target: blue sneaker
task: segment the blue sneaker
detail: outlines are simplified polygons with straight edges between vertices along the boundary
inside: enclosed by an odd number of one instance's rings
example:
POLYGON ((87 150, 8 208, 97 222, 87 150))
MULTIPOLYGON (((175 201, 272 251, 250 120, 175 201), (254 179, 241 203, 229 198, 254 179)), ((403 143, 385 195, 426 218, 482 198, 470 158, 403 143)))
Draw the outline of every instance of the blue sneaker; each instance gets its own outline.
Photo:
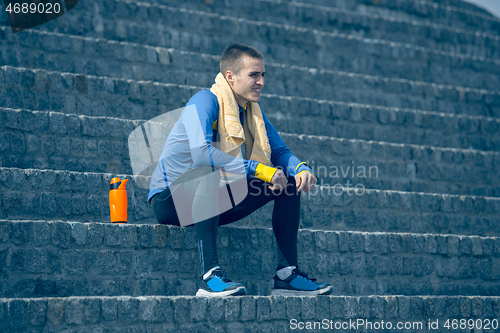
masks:
POLYGON ((207 297, 232 296, 243 295, 246 293, 246 289, 241 283, 237 283, 228 278, 226 274, 219 268, 214 270, 213 270, 209 277, 204 280, 205 286, 201 288, 197 291, 196 296, 207 297))
POLYGON ((273 295, 296 296, 325 295, 331 294, 333 292, 333 288, 330 284, 316 282, 316 279, 308 278, 308 276, 297 268, 295 268, 289 277, 283 280, 281 280, 276 274, 274 277, 274 287, 271 294, 273 295))

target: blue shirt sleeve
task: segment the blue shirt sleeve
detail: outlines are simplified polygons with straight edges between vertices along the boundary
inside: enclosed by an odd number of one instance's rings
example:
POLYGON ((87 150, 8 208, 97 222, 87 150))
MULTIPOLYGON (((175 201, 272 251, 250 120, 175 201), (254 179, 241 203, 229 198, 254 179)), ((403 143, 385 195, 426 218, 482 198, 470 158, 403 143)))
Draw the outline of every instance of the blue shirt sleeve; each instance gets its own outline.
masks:
POLYGON ((196 166, 209 165, 218 168, 223 168, 227 172, 238 174, 245 173, 247 178, 252 178, 255 174, 255 169, 259 162, 250 160, 246 160, 229 155, 214 147, 213 142, 216 141, 215 132, 213 129, 213 125, 218 118, 219 107, 217 97, 208 90, 202 90, 190 99, 186 106, 194 105, 197 109, 195 114, 194 109, 186 108, 189 114, 184 115, 183 123, 188 137, 193 162, 196 166))
POLYGON ((271 148, 271 161, 275 167, 279 167, 288 175, 292 177, 299 173, 303 171, 308 171, 313 173, 311 169, 303 164, 301 164, 297 170, 297 167, 301 162, 290 150, 286 145, 274 127, 262 111, 263 118, 265 123, 267 134, 271 148))

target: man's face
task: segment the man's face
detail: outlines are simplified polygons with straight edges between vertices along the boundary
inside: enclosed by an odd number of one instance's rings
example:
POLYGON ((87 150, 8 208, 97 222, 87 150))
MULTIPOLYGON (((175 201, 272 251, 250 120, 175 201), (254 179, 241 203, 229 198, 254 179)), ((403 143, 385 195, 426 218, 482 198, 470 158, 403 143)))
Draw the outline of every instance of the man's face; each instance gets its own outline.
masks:
POLYGON ((236 100, 240 106, 244 106, 248 102, 260 102, 261 91, 264 86, 264 81, 265 69, 263 60, 246 56, 241 59, 242 63, 242 68, 238 74, 231 73, 230 71, 227 71, 225 76, 233 91, 236 100))

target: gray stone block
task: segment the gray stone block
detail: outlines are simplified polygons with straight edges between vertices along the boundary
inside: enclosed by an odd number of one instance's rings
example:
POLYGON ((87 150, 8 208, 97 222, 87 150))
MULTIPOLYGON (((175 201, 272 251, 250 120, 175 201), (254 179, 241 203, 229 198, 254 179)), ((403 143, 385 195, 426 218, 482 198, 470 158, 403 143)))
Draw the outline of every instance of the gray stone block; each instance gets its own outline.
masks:
MULTIPOLYGON (((241 321, 254 321, 256 318, 256 297, 248 297, 242 298, 241 303, 241 321)), ((298 302, 300 303, 295 305, 297 305, 302 306, 301 302, 298 302)), ((300 314, 300 310, 299 308, 299 312, 300 314)))
POLYGON ((77 245, 85 245, 86 241, 87 233, 87 229, 85 225, 83 223, 73 222, 74 223, 70 223, 71 231, 71 237, 77 245))
POLYGON ((329 318, 331 317, 330 310, 331 309, 329 297, 318 297, 316 300, 316 320, 321 320, 325 318, 329 318))
MULTIPOLYGON (((210 299, 209 303, 207 305, 207 311, 206 315, 208 319, 209 319, 211 323, 217 323, 224 319, 224 299, 222 298, 212 298, 214 299, 210 299)), ((216 324, 219 325, 221 324, 216 324)))
POLYGON ((74 156, 83 157, 84 155, 84 140, 80 138, 71 138, 71 155, 74 156))
POLYGON ((30 248, 29 250, 28 248, 27 259, 27 271, 31 273, 41 273, 46 269, 47 265, 46 250, 37 248, 30 248))
POLYGON ((384 298, 376 296, 372 296, 371 298, 370 296, 370 308, 371 318, 386 318, 385 313, 385 302, 384 298))
POLYGON ((461 297, 459 298, 460 304, 460 314, 461 318, 470 318, 471 314, 471 305, 472 307, 471 301, 469 298, 461 297))
POLYGON ((403 257, 403 275, 408 275, 413 273, 414 268, 413 263, 414 263, 414 259, 410 257, 403 257))
POLYGON ((476 236, 473 236, 469 238, 471 242, 471 250, 472 254, 476 256, 484 254, 483 253, 483 244, 482 239, 476 236))
POLYGON ((146 248, 150 247, 154 247, 155 229, 153 225, 140 225, 138 228, 139 234, 139 238, 141 247, 145 247, 146 248))
POLYGON ((224 309, 224 317, 226 322, 237 321, 240 319, 241 307, 241 302, 240 298, 228 298, 225 300, 224 309))
POLYGON ((172 300, 168 298, 160 297, 158 299, 158 305, 156 309, 156 320, 161 323, 169 322, 173 322, 174 316, 174 309, 172 300))
POLYGON ((472 252, 472 243, 470 238, 468 237, 459 237, 460 241, 459 249, 461 254, 471 254, 472 252))
POLYGON ((156 321, 156 313, 157 301, 155 298, 151 297, 143 297, 139 298, 139 314, 138 316, 139 320, 150 323, 152 323, 156 321))
POLYGON ((366 272, 368 275, 369 276, 374 276, 377 274, 377 270, 379 258, 378 256, 367 256, 366 259, 366 272))
POLYGON ((132 224, 119 224, 119 228, 121 228, 122 240, 122 246, 127 247, 134 247, 137 245, 138 241, 138 227, 132 224))
POLYGON ((391 275, 401 275, 403 272, 403 258, 399 256, 392 256, 391 259, 391 275))
POLYGON ((401 235, 397 234, 389 234, 387 237, 388 248, 391 253, 396 253, 401 252, 402 246, 402 240, 401 235))
POLYGON ((123 265, 121 264, 120 259, 124 259, 126 263, 132 263, 132 258, 129 252, 129 256, 120 256, 122 252, 105 250, 99 252, 98 259, 98 265, 101 275, 115 275, 121 273, 124 269, 123 265))
POLYGON ((69 274, 74 275, 82 275, 85 271, 84 256, 82 251, 80 250, 75 250, 73 251, 67 251, 67 252, 63 254, 64 258, 64 267, 66 268, 66 272, 69 274))
POLYGON ((377 234, 375 238, 375 244, 376 252, 381 254, 385 254, 389 253, 389 248, 387 236, 386 234, 377 234))
POLYGON ((456 236, 447 236, 448 244, 448 254, 451 255, 458 255, 459 253, 460 238, 456 236))
POLYGON ((103 208, 101 204, 102 201, 100 196, 98 195, 88 195, 87 202, 87 212, 92 215, 97 216, 103 216, 102 212, 103 208))
POLYGON ((397 297, 398 303, 398 318, 404 319, 408 319, 411 318, 410 305, 410 298, 408 297, 399 296, 397 297))
POLYGON ((111 224, 105 224, 104 227, 105 237, 105 241, 106 245, 111 247, 116 246, 121 246, 122 244, 122 237, 121 231, 122 233, 122 228, 119 227, 119 225, 111 224))
POLYGON ((349 238, 350 250, 354 252, 360 252, 364 251, 365 239, 363 234, 358 232, 352 232, 348 234, 349 238))
POLYGON ((21 248, 15 248, 17 249, 12 249, 10 260, 10 270, 13 272, 26 272, 26 250, 21 248))
POLYGON ((48 273, 51 274, 61 274, 63 265, 62 257, 59 252, 60 251, 54 250, 47 250, 46 257, 47 255, 47 265, 48 273))
MULTIPOLYGON (((198 255, 195 255, 195 253, 183 253, 181 256, 181 264, 180 271, 188 273, 192 273, 197 266, 197 263, 198 255)), ((253 262, 247 261, 245 268, 246 267, 251 267, 253 268, 252 272, 258 271, 260 270, 258 266, 255 262, 254 260, 253 264, 255 265, 250 264, 253 262)), ((246 268, 246 272, 250 270, 250 268, 246 268)), ((248 253, 247 257, 249 256, 253 254, 249 254, 248 253)))
POLYGON ((342 252, 348 252, 349 250, 349 233, 347 232, 337 232, 338 238, 339 250, 342 252))
POLYGON ((66 116, 64 114, 55 112, 50 112, 49 115, 49 123, 50 131, 55 134, 66 134, 66 130, 65 121, 66 116))
POLYGON ((26 326, 29 319, 27 317, 27 300, 13 300, 8 303, 7 307, 8 311, 9 325, 12 329, 16 330, 22 328, 26 326))
POLYGON ((364 249, 365 247, 365 252, 369 253, 373 253, 375 251, 376 245, 376 237, 374 234, 370 233, 365 233, 364 236, 365 240, 365 244, 364 249))
POLYGON ((168 264, 169 272, 178 272, 180 269, 181 257, 179 253, 175 252, 171 252, 169 256, 168 257, 168 264))
POLYGON ((377 269, 377 273, 378 275, 382 275, 389 274, 390 266, 390 257, 382 256, 378 258, 378 261, 379 265, 377 269))
POLYGON ((86 323, 97 323, 101 321, 101 299, 84 299, 83 321, 86 323))
POLYGON ((486 255, 492 255, 494 252, 494 239, 492 238, 481 238, 483 245, 483 254, 486 255))
POLYGON ((29 300, 26 310, 26 314, 27 320, 30 325, 37 326, 42 326, 46 323, 47 317, 47 301, 43 299, 38 299, 34 300, 29 300))
POLYGON ((130 322, 134 322, 138 319, 139 311, 139 301, 136 299, 128 297, 120 297, 118 300, 118 316, 121 321, 125 323, 130 322))
POLYGON ((352 262, 352 273, 356 276, 362 276, 364 275, 365 267, 365 257, 362 255, 357 255, 353 257, 352 262))
POLYGON ((487 318, 492 318, 494 314, 493 307, 493 303, 491 298, 487 297, 486 296, 483 300, 483 316, 485 316, 487 318))
POLYGON ((448 297, 446 301, 446 313, 449 318, 458 318, 460 315, 460 301, 458 298, 454 297, 448 297))
POLYGON ((395 296, 385 297, 385 317, 388 319, 396 319, 398 315, 398 302, 396 297, 395 296))
POLYGON ((358 317, 361 318, 371 318, 370 311, 370 298, 368 297, 360 297, 358 300, 358 317))
POLYGON ((160 248, 165 248, 168 244, 169 239, 168 238, 168 230, 169 230, 166 226, 162 225, 153 225, 154 241, 153 246, 160 248))
POLYGON ((106 322, 113 321, 117 320, 118 299, 114 298, 103 298, 102 301, 102 320, 106 322))
POLYGON ((104 224, 98 223, 90 223, 88 224, 87 237, 87 244, 88 244, 92 247, 98 247, 103 244, 103 240, 105 235, 104 224))
POLYGON ((76 195, 71 198, 71 202, 72 212, 74 215, 81 215, 86 213, 87 211, 86 205, 86 201, 84 197, 77 195, 76 195))
MULTIPOLYGON (((9 249, 7 248, 0 250, 0 272, 7 272, 8 268, 7 267, 7 257, 9 253, 9 249)), ((1 288, 0 291, 1 293, 1 288)))
POLYGON ((422 318, 423 309, 423 305, 422 298, 418 297, 408 297, 410 301, 410 309, 411 317, 415 318, 413 319, 418 319, 422 318))
POLYGON ((83 299, 71 299, 66 302, 65 310, 64 313, 65 317, 64 322, 68 324, 74 324, 79 325, 83 323, 83 316, 84 306, 83 299))
POLYGON ((60 325, 63 323, 64 315, 64 311, 65 303, 64 299, 60 298, 51 298, 47 300, 47 324, 57 326, 55 325, 60 325))
POLYGON ((169 260, 168 259, 168 254, 166 251, 162 250, 152 250, 149 254, 149 255, 151 262, 151 267, 152 271, 167 271, 168 267, 169 260))
POLYGON ((302 299, 302 309, 301 307, 302 318, 305 320, 314 319, 316 315, 316 302, 315 298, 311 297, 305 297, 303 298, 302 299))
POLYGON ((70 226, 68 223, 62 222, 56 222, 52 223, 52 244, 57 247, 65 249, 69 248, 70 242, 70 235, 71 231, 70 226))
POLYGON ((286 304, 285 297, 281 296, 273 296, 272 298, 271 296, 270 316, 272 320, 282 320, 287 319, 286 316, 286 304))
POLYGON ((32 236, 33 222, 12 222, 11 225, 11 240, 13 244, 20 245, 25 245, 32 240, 32 236))
POLYGON ((180 323, 186 323, 190 321, 190 312, 189 314, 190 308, 190 303, 189 299, 183 298, 177 298, 173 300, 174 312, 174 318, 175 322, 180 323))

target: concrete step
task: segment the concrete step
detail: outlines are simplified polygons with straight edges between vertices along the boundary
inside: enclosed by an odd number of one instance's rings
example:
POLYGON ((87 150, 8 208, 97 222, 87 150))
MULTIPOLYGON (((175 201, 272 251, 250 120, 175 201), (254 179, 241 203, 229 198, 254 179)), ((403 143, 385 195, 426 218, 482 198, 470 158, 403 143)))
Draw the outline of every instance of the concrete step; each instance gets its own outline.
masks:
MULTIPOLYGON (((203 89, 199 86, 189 86, 148 81, 138 81, 69 73, 54 72, 6 66, 1 66, 0 71, 0 82, 8 88, 0 92, 3 102, 3 107, 47 111, 62 111, 67 113, 100 116, 110 116, 133 119, 150 119, 165 112, 161 109, 171 110, 183 106, 193 94, 203 89)), ((453 86, 431 84, 423 82, 388 78, 335 71, 319 70, 302 67, 281 65, 273 67, 276 80, 287 83, 286 94, 290 97, 305 95, 315 98, 333 101, 393 107, 418 109, 448 113, 500 117, 500 92, 453 86), (304 78, 300 80, 292 79, 293 75, 304 78)), ((283 95, 279 86, 268 89, 283 95)))
MULTIPOLYGON (((299 55, 311 53, 307 50, 322 51, 324 56, 330 56, 326 48, 332 48, 329 39, 331 32, 285 24, 269 23, 265 21, 223 16, 219 14, 144 3, 130 3, 116 0, 105 2, 86 2, 72 11, 72 15, 65 20, 55 20, 38 27, 41 30, 117 40, 159 46, 178 47, 179 43, 190 46, 182 50, 200 51, 212 48, 218 50, 215 54, 220 54, 225 46, 237 39, 242 42, 256 46, 263 50, 269 45, 275 45, 288 55, 302 51, 299 55)), ((490 35, 486 37, 472 33, 452 32, 449 27, 441 30, 417 26, 415 33, 396 40, 427 47, 431 44, 439 50, 484 57, 500 58, 499 36, 490 35), (435 39, 422 37, 422 30, 430 29, 435 39)))
MULTIPOLYGON (((500 147, 500 119, 477 116, 457 115, 415 110, 379 107, 358 104, 282 97, 270 95, 265 95, 260 104, 276 129, 281 132, 329 136, 340 138, 368 140, 452 148, 472 149, 484 151, 498 151, 500 147)), ((116 132, 122 133, 122 129, 117 129, 112 126, 129 128, 128 132, 123 134, 123 140, 137 125, 131 120, 109 117, 80 116, 69 114, 63 115, 58 112, 24 110, 4 108, 0 108, 0 125, 6 132, 14 130, 25 136, 24 145, 15 146, 23 151, 28 151, 28 137, 40 132, 55 135, 85 135, 101 137, 114 137, 116 132), (100 134, 94 133, 96 124, 106 122, 119 123, 101 130, 100 134), (60 121, 53 120, 53 128, 57 123, 60 128, 49 129, 50 114, 60 121), (38 119, 39 123, 30 123, 31 119, 38 119)), ((126 109, 138 108, 133 101, 123 101, 116 102, 126 109)), ((8 153, 13 145, 9 145, 8 139, 3 138, 1 151, 8 153)), ((81 108, 76 110, 73 101, 73 110, 82 112, 81 108)), ((64 108, 60 111, 69 112, 70 108, 64 108)), ((72 105, 66 102, 64 106, 72 105)), ((112 116, 111 112, 104 112, 112 116)))
POLYGON ((300 159, 307 162, 312 168, 318 178, 318 184, 333 186, 339 184, 344 186, 348 183, 361 188, 415 192, 423 192, 462 195, 476 195, 500 197, 500 175, 496 171, 500 165, 500 153, 494 152, 489 153, 470 150, 401 144, 394 144, 383 142, 341 139, 333 137, 279 133, 292 152, 300 159))
POLYGON ((10 167, 62 170, 121 173, 132 174, 128 149, 128 137, 130 132, 145 121, 123 119, 107 117, 97 117, 70 115, 55 112, 20 110, 0 108, 0 127, 2 131, 0 135, 0 151, 2 155, 0 162, 0 166, 10 167))
MULTIPOLYGON (((500 153, 416 145, 343 139, 327 136, 302 135, 281 132, 280 135, 291 150, 298 158, 310 164, 319 180, 319 184, 327 185, 345 184, 348 180, 351 184, 371 189, 375 189, 500 197, 500 177, 495 171, 500 167, 500 153)), ((139 120, 134 121, 115 118, 68 115, 54 112, 39 112, 5 109, 0 109, 0 137, 2 156, 0 166, 5 167, 28 168, 95 172, 132 173, 129 154, 128 137, 132 130, 144 123, 139 120)))
POLYGON ((328 329, 342 331, 351 330, 373 332, 377 329, 396 329, 401 326, 403 330, 424 331, 430 327, 435 332, 449 332, 450 327, 460 327, 460 319, 454 322, 451 318, 462 318, 465 328, 469 319, 471 327, 480 326, 497 327, 500 304, 499 297, 431 297, 427 296, 349 297, 330 296, 320 297, 255 297, 249 296, 225 298, 167 297, 152 296, 144 297, 86 297, 19 299, 0 299, 1 321, 10 332, 29 332, 48 331, 53 332, 112 331, 143 332, 184 332, 188 333, 203 332, 260 332, 264 333, 279 332, 293 332, 302 328, 317 332, 328 329))
POLYGON ((442 24, 454 27, 462 27, 466 29, 488 30, 493 34, 497 34, 500 26, 500 20, 489 12, 482 8, 466 1, 457 0, 429 1, 422 1, 402 0, 390 1, 384 0, 376 4, 369 0, 362 0, 363 4, 368 7, 366 10, 371 12, 373 11, 377 14, 393 16, 399 12, 405 12, 413 19, 429 21, 438 21, 442 24), (378 10, 381 7, 386 7, 387 9, 378 10))
MULTIPOLYGON (((201 283, 194 228, 159 225, 66 222, 50 221, 0 221, 0 263, 2 267, 0 297, 44 297, 99 296, 194 295, 201 283)), ((299 265, 308 275, 333 286, 335 295, 497 295, 500 291, 500 237, 487 237, 406 233, 299 230, 299 265)), ((218 253, 220 264, 232 279, 245 284, 249 295, 269 295, 272 287, 272 279, 276 269, 276 244, 272 229, 259 227, 249 228, 226 226, 218 229, 218 253)))
MULTIPOLYGON (((399 19, 408 20, 445 25, 450 27, 486 31, 496 35, 500 27, 500 20, 482 8, 465 1, 450 1, 444 0, 440 1, 410 0, 383 0, 375 3, 371 0, 350 1, 334 0, 315 0, 305 3, 301 1, 300 5, 305 6, 318 6, 330 8, 336 8, 380 16, 387 19, 399 19)), ((293 4, 297 2, 288 0, 284 2, 293 4)))
POLYGON ((289 103, 290 107, 283 109, 280 103, 273 103, 276 101, 269 97, 262 100, 261 106, 268 102, 270 106, 265 109, 266 115, 272 122, 276 129, 282 132, 329 136, 340 138, 381 141, 396 143, 402 143, 452 148, 475 149, 483 151, 496 151, 500 145, 497 129, 500 128, 500 119, 477 116, 457 115, 408 109, 380 107, 353 103, 322 101, 307 99, 300 100, 298 104, 306 107, 293 112, 294 103, 289 103))
MULTIPOLYGON (((254 10, 259 12, 259 20, 271 23, 290 25, 307 28, 320 29, 324 31, 340 31, 368 38, 389 40, 395 42, 408 42, 412 44, 434 48, 440 48, 439 44, 454 44, 453 48, 446 47, 450 50, 457 50, 464 41, 473 39, 472 44, 482 43, 475 39, 477 35, 492 41, 498 41, 499 30, 489 30, 478 27, 463 27, 458 17, 453 21, 444 20, 440 17, 434 17, 428 20, 424 20, 420 17, 402 17, 396 13, 387 14, 379 10, 380 6, 373 6, 372 0, 367 3, 351 1, 357 7, 350 10, 330 6, 335 5, 336 1, 329 1, 325 6, 321 6, 303 2, 284 2, 272 0, 266 0, 247 2, 237 0, 229 1, 214 1, 208 4, 203 1, 181 1, 147 0, 144 3, 172 6, 219 14, 230 17, 235 16, 255 21, 254 10)), ((134 3, 129 0, 124 0, 129 3, 134 3)), ((482 45, 492 44, 488 42, 482 45)))
MULTIPOLYGON (((207 86, 213 83, 213 76, 219 66, 219 56, 141 45, 137 44, 33 30, 24 31, 21 35, 12 33, 8 27, 0 27, 1 44, 3 48, 0 58, 0 65, 41 69, 100 76, 139 80, 150 80, 158 82, 207 86)), ((314 66, 319 68, 413 80, 496 90, 500 84, 500 60, 464 56, 401 43, 395 43, 342 34, 337 34, 334 53, 320 61, 315 62, 314 66)), ((268 76, 269 82, 276 81, 271 70, 268 76)), ((267 86, 283 86, 283 82, 275 82, 267 86)), ((272 65, 281 65, 272 63, 272 54, 268 63, 272 65)))
MULTIPOLYGON (((332 230, 353 230, 364 231, 383 230, 395 232, 432 233, 446 233, 489 236, 500 235, 500 198, 480 196, 458 195, 364 189, 359 187, 353 191, 354 185, 340 184, 344 187, 317 186, 315 190, 307 193, 302 193, 301 208, 301 227, 308 228, 332 230)), ((1 203, 0 218, 9 219, 59 219, 73 221, 109 221, 109 183, 114 174, 100 173, 9 168, 1 167, 0 172, 1 203)), ((130 223, 155 223, 151 209, 147 202, 149 180, 137 176, 117 175, 130 180, 127 185, 128 203, 128 218, 130 223)), ((244 226, 271 226, 272 202, 240 223, 244 226)))

